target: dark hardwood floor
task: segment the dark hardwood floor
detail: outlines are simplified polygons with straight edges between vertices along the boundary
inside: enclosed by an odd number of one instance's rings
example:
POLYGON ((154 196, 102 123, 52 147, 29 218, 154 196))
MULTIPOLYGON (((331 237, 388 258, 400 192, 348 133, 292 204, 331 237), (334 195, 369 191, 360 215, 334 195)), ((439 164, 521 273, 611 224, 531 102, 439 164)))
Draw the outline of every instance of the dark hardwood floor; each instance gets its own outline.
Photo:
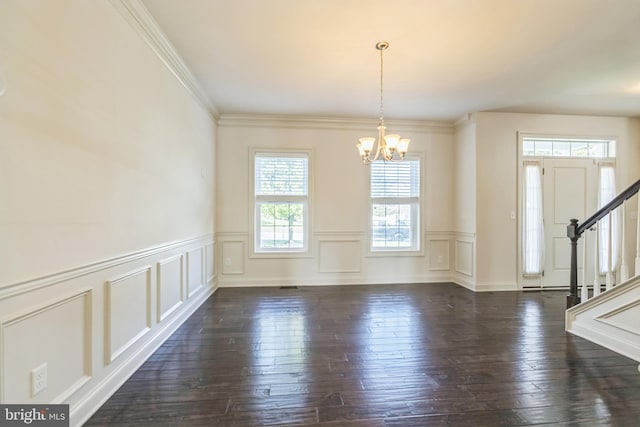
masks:
POLYGON ((336 287, 220 289, 89 419, 87 426, 111 425, 116 426, 234 426, 295 425, 368 427, 389 426, 518 426, 522 425, 617 426, 640 426, 640 382, 639 363, 564 332, 565 292, 517 292, 475 293, 453 284, 412 285, 336 287))

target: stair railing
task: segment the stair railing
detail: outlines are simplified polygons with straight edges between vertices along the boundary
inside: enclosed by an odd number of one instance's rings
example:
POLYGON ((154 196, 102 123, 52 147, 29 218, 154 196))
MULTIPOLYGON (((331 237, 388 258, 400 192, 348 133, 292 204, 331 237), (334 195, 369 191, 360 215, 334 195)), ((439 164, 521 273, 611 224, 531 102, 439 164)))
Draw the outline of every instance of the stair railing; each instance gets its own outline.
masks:
MULTIPOLYGON (((620 207, 622 224, 621 243, 621 263, 618 278, 618 283, 626 281, 629 277, 629 270, 626 260, 626 231, 625 202, 640 192, 640 180, 638 180, 583 222, 579 224, 577 219, 571 219, 567 229, 567 236, 570 240, 571 249, 570 270, 570 293, 567 297, 567 309, 589 299, 586 273, 587 245, 583 243, 583 277, 580 295, 578 290, 577 243, 586 230, 594 229, 603 218, 609 217, 608 226, 609 239, 608 250, 608 270, 606 276, 606 290, 610 289, 616 285, 612 272, 614 263, 612 259, 612 213, 620 207)), ((636 276, 640 274, 640 194, 638 200, 638 208, 636 212, 636 229, 637 233, 636 240, 636 252, 634 270, 636 276)), ((595 242, 596 254, 595 258, 593 296, 598 295, 601 291, 601 286, 599 278, 599 239, 596 232, 595 242)))

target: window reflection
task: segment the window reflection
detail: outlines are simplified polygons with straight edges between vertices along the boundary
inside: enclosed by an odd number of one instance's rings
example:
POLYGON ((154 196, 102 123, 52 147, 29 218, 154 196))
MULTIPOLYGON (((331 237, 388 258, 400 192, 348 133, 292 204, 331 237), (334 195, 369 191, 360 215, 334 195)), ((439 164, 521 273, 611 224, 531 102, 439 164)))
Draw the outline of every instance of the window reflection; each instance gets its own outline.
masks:
POLYGON ((425 369, 428 364, 425 344, 428 340, 423 327, 423 321, 420 310, 415 307, 413 300, 410 296, 390 293, 373 295, 366 299, 364 312, 359 329, 363 331, 358 345, 365 360, 353 360, 354 363, 361 362, 363 386, 369 391, 368 398, 375 400, 379 390, 381 399, 388 398, 390 385, 400 388, 406 387, 406 383, 414 379, 419 380, 421 384, 425 384, 425 369), (398 379, 403 379, 401 383, 398 379))
POLYGON ((253 327, 253 335, 256 339, 254 346, 254 363, 260 365, 265 365, 295 363, 305 363, 306 351, 306 344, 305 340, 306 330, 304 311, 305 303, 301 298, 287 297, 274 302, 273 299, 260 301, 255 312, 255 321, 253 327))

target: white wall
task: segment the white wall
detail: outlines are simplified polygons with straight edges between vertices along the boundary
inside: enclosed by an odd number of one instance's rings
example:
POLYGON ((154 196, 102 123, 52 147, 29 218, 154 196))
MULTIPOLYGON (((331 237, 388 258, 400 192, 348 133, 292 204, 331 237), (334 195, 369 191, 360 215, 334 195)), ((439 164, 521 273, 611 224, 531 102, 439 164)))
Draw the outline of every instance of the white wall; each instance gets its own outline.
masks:
POLYGON ((182 85, 115 6, 117 2, 70 0, 39 2, 7 0, 0 2, 0 51, 5 67, 6 93, 0 97, 0 402, 70 402, 73 424, 81 421, 129 375, 143 359, 211 293, 214 280, 214 164, 216 124, 204 106, 182 85), (31 369, 42 363, 48 364, 49 387, 38 395, 31 394, 31 369))
POLYGON ((453 213, 455 220, 454 228, 456 235, 454 245, 454 266, 453 275, 456 282, 471 289, 475 289, 475 263, 476 209, 476 126, 474 115, 469 115, 456 123, 455 142, 455 148, 454 152, 455 158, 453 167, 454 173, 454 208, 453 213))
POLYGON ((368 168, 360 160, 355 146, 359 137, 376 133, 376 122, 287 117, 239 116, 222 115, 219 122, 218 139, 218 154, 217 243, 220 248, 221 285, 332 284, 348 283, 419 282, 448 279, 451 263, 450 257, 454 219, 451 214, 453 210, 453 127, 447 124, 395 122, 386 123, 389 130, 411 138, 410 153, 422 153, 424 159, 423 168, 422 253, 411 256, 369 256, 367 247, 368 207, 368 168), (250 188, 249 149, 253 148, 299 148, 312 150, 311 160, 313 185, 311 197, 312 228, 311 255, 305 258, 277 257, 266 258, 253 257, 251 239, 252 217, 250 188))
POLYGON ((517 199, 517 184, 518 132, 554 135, 615 137, 618 142, 617 170, 620 190, 640 178, 640 144, 638 120, 624 118, 558 115, 492 113, 476 113, 476 144, 477 165, 476 176, 477 290, 504 289, 517 289, 517 221, 510 218, 510 212, 518 212, 517 199))

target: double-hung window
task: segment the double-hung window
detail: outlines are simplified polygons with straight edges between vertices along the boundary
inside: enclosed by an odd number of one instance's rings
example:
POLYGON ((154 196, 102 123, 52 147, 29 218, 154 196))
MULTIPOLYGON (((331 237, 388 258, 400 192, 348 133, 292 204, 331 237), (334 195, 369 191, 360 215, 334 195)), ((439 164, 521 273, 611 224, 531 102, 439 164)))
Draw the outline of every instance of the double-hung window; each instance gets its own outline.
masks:
POLYGON ((255 152, 254 156, 255 238, 255 252, 260 253, 289 252, 305 252, 308 248, 308 219, 309 155, 305 152, 255 152))
POLYGON ((400 162, 375 161, 370 164, 370 173, 371 251, 420 251, 420 158, 408 158, 400 162))

